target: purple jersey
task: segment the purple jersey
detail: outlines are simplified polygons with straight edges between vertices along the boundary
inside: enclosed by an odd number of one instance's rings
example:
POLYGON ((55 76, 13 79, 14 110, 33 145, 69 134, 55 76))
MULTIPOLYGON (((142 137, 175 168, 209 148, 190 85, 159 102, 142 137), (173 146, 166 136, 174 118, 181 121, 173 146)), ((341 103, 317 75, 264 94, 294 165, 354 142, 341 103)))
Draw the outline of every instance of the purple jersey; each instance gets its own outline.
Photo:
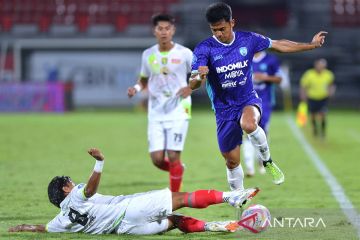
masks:
POLYGON ((214 36, 207 39, 202 42, 195 48, 192 67, 192 71, 196 71, 199 66, 208 66, 209 70, 208 79, 206 83, 207 91, 217 118, 228 120, 238 118, 238 109, 252 99, 256 94, 253 88, 252 79, 252 61, 255 53, 266 49, 271 46, 271 39, 255 33, 239 31, 234 33, 235 35, 234 41, 229 44, 224 44, 218 41, 214 36))
MULTIPOLYGON (((264 52, 264 54, 258 57, 253 59, 253 72, 264 73, 271 76, 278 75, 280 75, 280 65, 278 60, 276 56, 268 54, 264 52)), ((261 82, 253 81, 254 88, 258 94, 258 95, 262 100, 262 104, 264 112, 265 111, 269 109, 270 111, 272 106, 273 100, 273 91, 274 91, 272 83, 265 82, 261 82)))

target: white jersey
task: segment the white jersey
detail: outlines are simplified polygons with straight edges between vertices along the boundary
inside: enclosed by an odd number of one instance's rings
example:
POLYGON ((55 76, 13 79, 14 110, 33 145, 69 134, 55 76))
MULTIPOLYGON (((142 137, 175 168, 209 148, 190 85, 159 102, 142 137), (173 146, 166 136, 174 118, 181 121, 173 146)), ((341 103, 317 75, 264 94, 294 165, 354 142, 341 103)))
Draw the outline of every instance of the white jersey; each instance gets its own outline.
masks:
POLYGON ((97 194, 89 198, 85 197, 84 192, 85 184, 79 184, 73 188, 73 189, 65 199, 60 204, 61 212, 45 226, 48 232, 83 232, 93 234, 104 234, 113 232, 115 228, 119 225, 124 217, 127 208, 131 200, 132 199, 125 196, 108 196, 97 194))
POLYGON ((141 73, 141 77, 147 77, 148 79, 149 100, 148 107, 148 117, 150 121, 164 121, 186 119, 190 119, 191 109, 191 97, 184 99, 176 95, 180 88, 187 86, 187 75, 191 70, 192 54, 191 50, 181 45, 177 44, 168 52, 160 52, 158 43, 143 52, 142 56, 141 73))

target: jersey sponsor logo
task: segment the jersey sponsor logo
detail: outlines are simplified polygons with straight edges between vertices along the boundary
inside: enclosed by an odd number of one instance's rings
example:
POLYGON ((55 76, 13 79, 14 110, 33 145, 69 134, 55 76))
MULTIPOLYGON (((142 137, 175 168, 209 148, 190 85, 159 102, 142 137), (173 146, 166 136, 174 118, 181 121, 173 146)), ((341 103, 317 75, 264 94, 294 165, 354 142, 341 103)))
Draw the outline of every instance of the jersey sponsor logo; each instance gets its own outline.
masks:
POLYGON ((241 86, 245 85, 246 81, 247 81, 247 77, 246 77, 240 81, 239 84, 241 86))
POLYGON ((248 52, 247 48, 245 47, 241 47, 239 50, 239 51, 242 56, 246 56, 248 52))
POLYGON ((170 72, 170 70, 165 66, 160 69, 160 73, 164 75, 168 75, 170 72))
POLYGON ((238 81, 234 81, 228 80, 221 84, 223 89, 232 88, 239 86, 241 86, 245 85, 247 81, 247 77, 246 77, 241 80, 237 82, 238 81))
POLYGON ((180 64, 181 63, 181 59, 177 59, 173 58, 175 59, 171 59, 171 63, 174 64, 180 64))
POLYGON ((214 58, 214 62, 215 61, 219 60, 223 58, 223 57, 221 54, 219 55, 214 56, 213 60, 214 58))
POLYGON ((229 73, 225 74, 225 79, 240 77, 240 76, 244 75, 243 71, 241 70, 236 70, 238 71, 233 71, 229 73))
POLYGON ((237 81, 225 81, 225 82, 221 84, 223 89, 232 88, 236 87, 237 85, 237 81))
POLYGON ((244 60, 246 61, 240 61, 236 63, 232 63, 225 66, 217 67, 216 68, 217 73, 224 73, 228 71, 232 71, 234 70, 241 69, 248 66, 248 60, 244 60))

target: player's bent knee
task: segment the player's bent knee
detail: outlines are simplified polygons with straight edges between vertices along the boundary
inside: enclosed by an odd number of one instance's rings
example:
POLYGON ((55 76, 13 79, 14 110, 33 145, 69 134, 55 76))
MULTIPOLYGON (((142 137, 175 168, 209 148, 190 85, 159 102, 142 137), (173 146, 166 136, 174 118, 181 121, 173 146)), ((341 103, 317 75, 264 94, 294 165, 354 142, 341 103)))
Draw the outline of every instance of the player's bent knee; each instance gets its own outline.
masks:
POLYGON ((226 162, 226 164, 227 168, 232 169, 233 169, 239 166, 240 162, 241 161, 231 159, 227 159, 226 162))
POLYGON ((176 161, 180 159, 180 152, 178 151, 167 151, 168 157, 170 162, 172 162, 176 161))
POLYGON ((257 123, 255 120, 250 120, 252 121, 241 122, 241 128, 247 133, 251 133, 256 130, 258 124, 257 123))
POLYGON ((157 159, 152 159, 152 163, 157 167, 161 167, 162 166, 162 162, 165 160, 157 159))

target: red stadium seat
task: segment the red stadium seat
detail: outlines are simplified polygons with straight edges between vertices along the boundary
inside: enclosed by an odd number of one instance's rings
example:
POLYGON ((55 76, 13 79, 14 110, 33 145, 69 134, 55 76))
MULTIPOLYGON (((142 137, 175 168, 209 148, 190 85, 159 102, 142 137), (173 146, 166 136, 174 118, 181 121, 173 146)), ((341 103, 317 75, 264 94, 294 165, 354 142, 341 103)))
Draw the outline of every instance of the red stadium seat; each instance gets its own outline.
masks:
POLYGON ((89 26, 89 16, 87 15, 79 15, 76 20, 79 32, 86 32, 89 26))
POLYGON ((40 16, 38 23, 39 31, 42 32, 48 32, 49 28, 51 24, 51 20, 50 17, 46 16, 47 15, 44 15, 40 16))
POLYGON ((169 11, 171 5, 176 4, 180 0, 0 0, 0 21, 1 31, 10 32, 14 24, 36 24, 40 32, 49 32, 53 24, 56 25, 77 26, 79 32, 83 32, 87 31, 90 25, 112 25, 117 31, 122 32, 130 25, 150 25, 151 16, 156 13, 165 12, 169 11))
POLYGON ((8 32, 12 29, 13 25, 13 20, 12 16, 8 15, 5 15, 1 16, 1 30, 4 32, 8 32))
POLYGON ((126 16, 122 15, 118 15, 116 18, 116 29, 118 32, 122 32, 127 28, 128 24, 129 24, 128 19, 126 16))

